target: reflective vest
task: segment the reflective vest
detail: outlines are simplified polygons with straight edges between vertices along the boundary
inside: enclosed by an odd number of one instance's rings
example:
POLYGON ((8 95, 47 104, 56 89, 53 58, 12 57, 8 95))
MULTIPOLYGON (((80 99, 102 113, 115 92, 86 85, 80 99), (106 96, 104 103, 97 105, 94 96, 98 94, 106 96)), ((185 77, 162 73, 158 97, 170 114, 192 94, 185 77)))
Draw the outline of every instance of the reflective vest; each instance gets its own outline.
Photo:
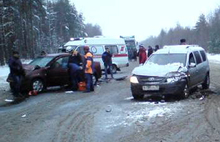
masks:
POLYGON ((93 57, 92 53, 89 52, 85 54, 87 55, 83 56, 85 57, 85 73, 93 74, 93 68, 92 70, 93 61, 93 57))

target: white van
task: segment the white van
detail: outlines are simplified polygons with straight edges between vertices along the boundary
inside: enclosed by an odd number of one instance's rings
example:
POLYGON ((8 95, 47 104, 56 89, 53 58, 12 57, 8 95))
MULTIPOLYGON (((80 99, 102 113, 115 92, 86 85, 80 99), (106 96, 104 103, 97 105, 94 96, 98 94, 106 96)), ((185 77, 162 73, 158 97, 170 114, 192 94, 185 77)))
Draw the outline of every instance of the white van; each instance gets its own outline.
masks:
POLYGON ((96 61, 100 62, 102 70, 103 68, 104 70, 104 65, 102 59, 102 55, 105 51, 106 46, 107 47, 109 48, 111 53, 112 53, 113 73, 114 73, 118 70, 123 67, 129 66, 128 55, 127 46, 126 48, 125 42, 123 39, 119 38, 114 38, 99 37, 95 37, 91 38, 71 38, 71 40, 64 45, 64 49, 71 48, 72 50, 76 50, 80 52, 79 53, 84 55, 84 51, 83 48, 85 45, 90 47, 90 52, 92 52, 94 56, 94 61, 96 61))

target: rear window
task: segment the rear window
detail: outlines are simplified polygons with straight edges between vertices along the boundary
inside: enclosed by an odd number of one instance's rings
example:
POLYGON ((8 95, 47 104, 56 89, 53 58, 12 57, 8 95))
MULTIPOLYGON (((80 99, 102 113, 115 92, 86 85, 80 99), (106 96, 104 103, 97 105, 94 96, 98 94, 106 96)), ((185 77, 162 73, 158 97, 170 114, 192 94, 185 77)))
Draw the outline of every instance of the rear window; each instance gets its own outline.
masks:
POLYGON ((206 55, 204 51, 200 51, 200 53, 202 56, 203 61, 204 61, 208 60, 206 59, 206 55))
POLYGON ((39 57, 37 58, 36 58, 31 62, 28 64, 33 65, 37 65, 41 67, 45 67, 54 57, 39 57))
POLYGON ((198 51, 195 51, 194 54, 196 58, 197 64, 200 64, 202 61, 200 55, 198 51))

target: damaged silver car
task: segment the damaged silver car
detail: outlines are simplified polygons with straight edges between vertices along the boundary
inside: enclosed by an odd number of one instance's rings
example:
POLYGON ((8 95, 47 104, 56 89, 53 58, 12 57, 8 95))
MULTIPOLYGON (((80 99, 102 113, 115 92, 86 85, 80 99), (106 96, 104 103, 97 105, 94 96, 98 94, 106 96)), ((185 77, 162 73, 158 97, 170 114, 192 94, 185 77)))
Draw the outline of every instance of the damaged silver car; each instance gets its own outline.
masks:
POLYGON ((133 95, 134 99, 142 99, 145 95, 152 96, 157 95, 161 96, 170 95, 175 95, 181 98, 187 98, 191 89, 201 84, 203 89, 208 89, 210 84, 210 72, 209 63, 206 54, 205 50, 203 48, 196 45, 174 45, 172 46, 165 46, 161 49, 151 55, 149 59, 142 65, 136 68, 132 71, 132 75, 130 79, 132 95, 133 95))

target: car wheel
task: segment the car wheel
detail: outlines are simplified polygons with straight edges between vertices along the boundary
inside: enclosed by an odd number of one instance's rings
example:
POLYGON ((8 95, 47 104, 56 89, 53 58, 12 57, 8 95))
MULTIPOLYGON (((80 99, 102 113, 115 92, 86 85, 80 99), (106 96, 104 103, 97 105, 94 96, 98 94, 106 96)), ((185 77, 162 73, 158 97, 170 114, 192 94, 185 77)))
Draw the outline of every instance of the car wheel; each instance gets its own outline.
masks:
POLYGON ((112 66, 112 72, 113 74, 117 73, 117 67, 114 63, 112 66))
POLYGON ((142 94, 140 94, 132 93, 133 98, 136 100, 138 100, 143 99, 144 95, 142 94))
POLYGON ((40 79, 34 79, 32 82, 32 89, 40 93, 41 92, 45 89, 45 87, 44 82, 40 79))
POLYGON ((205 79, 203 83, 202 84, 202 89, 209 89, 210 83, 210 78, 209 74, 207 74, 205 79))
POLYGON ((189 88, 187 84, 185 84, 184 88, 181 94, 180 95, 181 99, 185 99, 188 98, 190 93, 189 88))

